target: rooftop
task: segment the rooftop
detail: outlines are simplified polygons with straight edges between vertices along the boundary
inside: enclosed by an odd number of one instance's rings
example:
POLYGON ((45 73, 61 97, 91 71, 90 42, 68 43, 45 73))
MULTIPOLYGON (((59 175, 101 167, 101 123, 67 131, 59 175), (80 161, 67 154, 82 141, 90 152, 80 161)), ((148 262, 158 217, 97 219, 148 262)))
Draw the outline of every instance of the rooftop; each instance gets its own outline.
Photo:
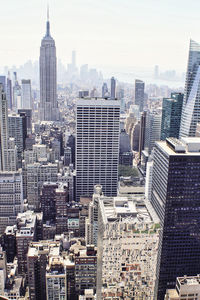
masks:
POLYGON ((99 203, 104 223, 113 222, 113 221, 122 220, 129 223, 144 223, 149 224, 153 222, 153 216, 152 216, 143 199, 139 198, 138 200, 134 199, 131 199, 127 197, 107 197, 101 196, 100 199, 99 203))
POLYGON ((198 137, 188 137, 186 138, 182 138, 178 140, 179 139, 173 138, 167 138, 166 141, 161 141, 155 143, 160 146, 169 156, 175 155, 179 155, 183 156, 188 155, 200 156, 200 138, 198 137))

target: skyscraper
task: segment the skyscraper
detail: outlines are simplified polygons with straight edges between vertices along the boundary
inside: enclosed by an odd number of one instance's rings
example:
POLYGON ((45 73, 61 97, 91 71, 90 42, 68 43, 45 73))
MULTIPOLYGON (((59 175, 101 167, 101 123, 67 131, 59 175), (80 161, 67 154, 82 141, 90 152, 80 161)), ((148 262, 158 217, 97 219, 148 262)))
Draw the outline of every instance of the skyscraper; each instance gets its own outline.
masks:
POLYGON ((22 109, 30 109, 32 108, 32 104, 31 87, 31 80, 27 80, 23 79, 22 82, 22 95, 21 93, 22 99, 22 109))
POLYGON ((139 107, 140 112, 142 112, 144 107, 144 93, 145 83, 141 80, 136 79, 135 82, 135 104, 140 106, 139 107))
POLYGON ((190 39, 189 57, 188 60, 188 64, 186 76, 185 89, 183 107, 182 115, 181 118, 180 137, 195 136, 196 128, 197 123, 200 122, 200 45, 194 41, 190 39))
POLYGON ((46 34, 42 40, 40 50, 40 121, 56 121, 58 116, 57 101, 57 72, 56 67, 57 63, 55 41, 50 35, 50 31, 49 12, 47 16, 46 29, 46 34))
POLYGON ((112 77, 111 80, 111 99, 115 99, 116 97, 116 81, 114 77, 112 77))
POLYGON ((180 93, 172 93, 170 98, 163 98, 162 110, 162 114, 161 135, 161 140, 165 140, 168 136, 169 137, 179 138, 180 125, 181 119, 181 115, 184 95, 180 93))
POLYGON ((118 171, 119 141, 119 135, 120 101, 116 100, 94 99, 90 99, 78 99, 77 103, 76 122, 77 126, 76 131, 77 136, 76 147, 76 167, 77 171, 76 182, 76 197, 78 202, 81 196, 92 196, 94 187, 97 183, 102 185, 104 194, 107 196, 115 196, 117 193, 118 171))
POLYGON ((102 88, 102 98, 105 98, 106 95, 108 98, 108 90, 107 83, 104 82, 102 88))
POLYGON ((161 112, 158 110, 152 112, 148 111, 147 114, 146 118, 145 135, 145 140, 144 147, 148 152, 148 154, 151 154, 151 152, 155 144, 155 142, 160 140, 161 128, 161 117, 162 119, 161 112))
POLYGON ((7 157, 8 151, 8 109, 7 105, 6 94, 3 90, 3 86, 4 85, 0 84, 0 170, 5 171, 9 170, 8 169, 8 161, 7 157))
POLYGON ((7 83, 7 94, 8 108, 11 109, 12 109, 12 100, 13 102, 12 98, 13 100, 12 93, 12 80, 10 78, 10 72, 8 72, 7 83))
POLYGON ((161 222, 161 228, 158 255, 157 270, 157 278, 155 299, 160 300, 164 300, 166 289, 175 287, 176 277, 185 275, 186 274, 190 276, 198 274, 200 269, 200 262, 199 258, 200 248, 200 180, 200 138, 186 138, 179 140, 170 137, 166 141, 156 142, 154 150, 153 165, 152 183, 151 202, 161 222))

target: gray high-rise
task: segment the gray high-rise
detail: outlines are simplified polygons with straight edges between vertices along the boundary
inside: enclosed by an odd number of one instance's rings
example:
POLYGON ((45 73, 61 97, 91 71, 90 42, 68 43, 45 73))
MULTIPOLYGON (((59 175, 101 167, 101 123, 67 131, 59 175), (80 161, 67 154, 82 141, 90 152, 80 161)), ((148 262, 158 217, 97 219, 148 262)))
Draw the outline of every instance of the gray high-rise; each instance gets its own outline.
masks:
POLYGON ((188 66, 186 75, 185 92, 181 120, 180 132, 179 137, 185 137, 189 136, 193 137, 195 136, 197 123, 200 123, 200 44, 199 44, 192 40, 190 40, 189 56, 188 61, 188 66))
POLYGON ((136 79, 135 82, 135 104, 139 106, 140 113, 141 111, 142 113, 144 106, 144 93, 145 83, 141 80, 136 79))
POLYGON ((112 77, 111 80, 111 99, 115 99, 116 97, 116 81, 114 77, 112 77))
POLYGON ((54 39, 50 36, 50 25, 49 18, 48 16, 46 26, 46 34, 41 43, 40 52, 40 121, 56 121, 58 116, 57 101, 57 67, 56 50, 55 43, 54 39))

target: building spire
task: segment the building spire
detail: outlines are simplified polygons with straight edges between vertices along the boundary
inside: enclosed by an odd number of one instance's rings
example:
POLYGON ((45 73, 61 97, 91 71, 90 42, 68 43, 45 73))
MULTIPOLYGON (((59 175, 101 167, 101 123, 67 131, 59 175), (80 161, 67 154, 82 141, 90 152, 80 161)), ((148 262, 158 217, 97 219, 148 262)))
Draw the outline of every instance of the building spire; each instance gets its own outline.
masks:
POLYGON ((47 5, 47 15, 46 30, 46 36, 50 36, 50 29, 49 14, 49 2, 47 5))

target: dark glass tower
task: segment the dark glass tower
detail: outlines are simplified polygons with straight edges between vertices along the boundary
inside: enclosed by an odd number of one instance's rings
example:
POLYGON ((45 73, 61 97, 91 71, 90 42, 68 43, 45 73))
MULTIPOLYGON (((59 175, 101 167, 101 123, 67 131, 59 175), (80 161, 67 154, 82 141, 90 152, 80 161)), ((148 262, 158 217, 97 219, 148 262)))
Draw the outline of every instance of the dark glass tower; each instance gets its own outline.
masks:
POLYGON ((187 275, 189 276, 199 274, 200 266, 200 261, 199 257, 200 249, 200 152, 200 138, 186 138, 181 141, 173 138, 160 142, 156 142, 154 152, 152 186, 151 202, 161 222, 161 226, 158 255, 155 299, 159 300, 163 300, 166 290, 175 286, 176 281, 176 277, 187 275))
POLYGON ((179 138, 180 125, 181 119, 181 115, 183 103, 183 100, 184 94, 180 93, 172 93, 170 98, 163 98, 162 110, 162 114, 161 135, 161 140, 164 140, 169 137, 179 138))

